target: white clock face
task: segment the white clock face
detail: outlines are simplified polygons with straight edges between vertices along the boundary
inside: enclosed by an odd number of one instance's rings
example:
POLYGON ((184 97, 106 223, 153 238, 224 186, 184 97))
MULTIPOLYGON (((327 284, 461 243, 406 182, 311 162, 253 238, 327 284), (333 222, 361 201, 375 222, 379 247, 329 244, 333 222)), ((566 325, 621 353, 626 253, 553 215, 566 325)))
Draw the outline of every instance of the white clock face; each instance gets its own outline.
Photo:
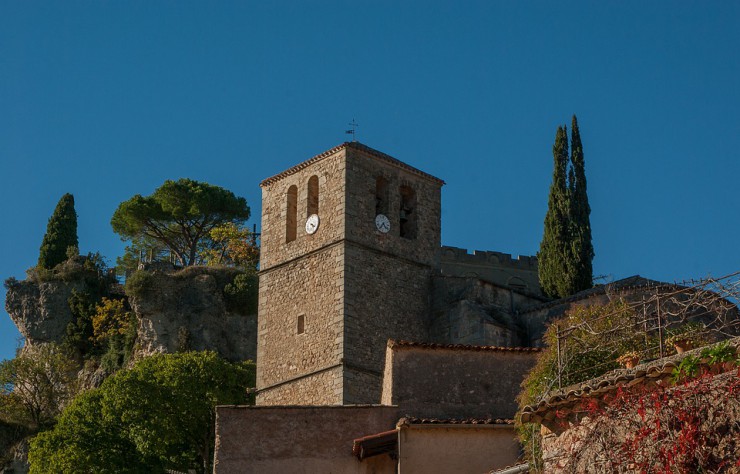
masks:
POLYGON ((378 214, 375 219, 375 223, 376 227, 380 232, 384 233, 388 233, 390 229, 390 222, 387 216, 382 214, 378 214))
POLYGON ((318 214, 313 214, 308 217, 306 222, 305 229, 307 234, 314 234, 317 230, 319 226, 320 220, 318 214))

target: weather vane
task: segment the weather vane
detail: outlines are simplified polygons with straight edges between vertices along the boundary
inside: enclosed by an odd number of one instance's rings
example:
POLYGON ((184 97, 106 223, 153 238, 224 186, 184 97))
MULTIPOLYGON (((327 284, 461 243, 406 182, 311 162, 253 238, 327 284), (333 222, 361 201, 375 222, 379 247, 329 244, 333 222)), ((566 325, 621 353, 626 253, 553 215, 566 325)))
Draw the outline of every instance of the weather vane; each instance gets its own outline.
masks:
POLYGON ((349 125, 353 128, 350 129, 345 131, 346 134, 351 134, 352 136, 352 141, 354 142, 358 141, 356 139, 356 129, 359 125, 356 123, 354 117, 351 123, 350 121, 349 125))

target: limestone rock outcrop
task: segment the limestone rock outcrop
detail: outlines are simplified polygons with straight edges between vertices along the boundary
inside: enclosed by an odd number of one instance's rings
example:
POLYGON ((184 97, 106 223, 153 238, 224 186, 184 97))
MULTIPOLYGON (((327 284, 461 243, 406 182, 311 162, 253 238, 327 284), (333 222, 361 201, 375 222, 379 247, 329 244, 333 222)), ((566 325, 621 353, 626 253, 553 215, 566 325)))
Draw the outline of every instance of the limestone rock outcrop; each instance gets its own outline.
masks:
POLYGON ((86 284, 82 281, 53 281, 37 283, 32 281, 19 281, 8 288, 5 304, 5 309, 29 345, 34 345, 39 343, 60 342, 64 337, 67 325, 71 322, 73 317, 68 302, 73 290, 84 291, 86 284))
MULTIPOLYGON (((201 350, 213 350, 230 361, 255 360, 257 323, 256 308, 236 307, 233 302, 229 302, 224 290, 240 272, 229 268, 191 268, 180 270, 155 268, 147 272, 146 287, 128 299, 138 318, 138 324, 135 357, 139 358, 158 352, 175 352, 180 349, 201 350)), ((9 286, 4 307, 30 347, 39 344, 63 342, 68 324, 74 320, 68 301, 74 291, 84 292, 87 284, 81 279, 67 281, 55 280, 42 282, 16 281, 9 286)))
POLYGON ((149 355, 158 352, 174 352, 180 349, 203 350, 214 350, 227 360, 236 361, 249 359, 254 360, 256 355, 257 311, 250 315, 248 309, 230 308, 223 288, 239 273, 231 269, 189 268, 175 273, 154 271, 147 283, 147 289, 136 295, 130 295, 130 303, 139 318, 139 325, 135 353, 137 357, 149 355))

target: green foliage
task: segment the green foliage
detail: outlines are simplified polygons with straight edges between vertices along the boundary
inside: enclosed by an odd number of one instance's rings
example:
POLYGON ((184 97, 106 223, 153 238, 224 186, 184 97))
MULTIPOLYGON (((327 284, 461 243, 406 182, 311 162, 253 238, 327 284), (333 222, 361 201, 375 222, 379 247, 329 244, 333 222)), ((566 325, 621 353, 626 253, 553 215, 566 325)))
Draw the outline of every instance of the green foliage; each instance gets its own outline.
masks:
POLYGON ((67 252, 69 247, 78 247, 77 226, 77 216, 74 206, 74 197, 67 192, 59 201, 54 211, 47 224, 47 230, 41 245, 38 266, 47 269, 52 269, 57 265, 67 260, 67 252))
POLYGON ((4 282, 4 286, 6 290, 11 290, 15 288, 20 285, 20 282, 14 277, 8 277, 4 282))
POLYGON ((735 362, 737 354, 736 348, 732 345, 728 339, 710 347, 707 347, 702 350, 700 356, 702 359, 706 359, 707 363, 711 365, 728 362, 735 362))
POLYGON ((593 283, 592 276, 592 263, 594 255, 590 222, 590 207, 587 194, 587 186, 583 150, 576 116, 573 114, 571 133, 571 177, 569 181, 570 209, 570 222, 571 258, 569 262, 569 275, 574 293, 592 287, 593 283))
POLYGON ((693 347, 700 347, 710 342, 708 336, 706 326, 699 322, 695 321, 692 321, 670 329, 667 332, 666 344, 671 345, 682 342, 687 343, 693 347))
POLYGON ((538 266, 540 282, 544 293, 551 297, 563 297, 569 295, 572 289, 566 286, 567 282, 563 276, 568 274, 568 262, 571 258, 569 243, 569 199, 566 176, 568 163, 567 138, 567 131, 562 127, 558 127, 553 148, 554 166, 553 177, 548 200, 548 209, 544 223, 544 231, 538 254, 538 266))
POLYGON ((672 378, 675 383, 677 383, 694 378, 698 375, 701 363, 701 359, 698 357, 689 355, 682 359, 678 367, 674 368, 672 372, 672 378))
POLYGON ((76 377, 78 367, 68 352, 61 347, 53 344, 44 344, 32 347, 27 347, 14 359, 0 362, 0 397, 3 397, 4 412, 9 416, 17 416, 16 422, 24 422, 28 425, 35 428, 47 425, 52 422, 61 410, 77 391, 76 377))
POLYGON ((125 246, 124 254, 116 258, 116 270, 119 275, 127 275, 137 271, 142 258, 155 261, 164 259, 170 253, 165 245, 155 239, 143 237, 132 238, 129 245, 125 246))
POLYGON ((96 311, 96 299, 87 292, 79 292, 72 289, 72 294, 68 300, 68 304, 72 314, 72 319, 66 328, 66 333, 63 344, 83 356, 91 353, 94 347, 93 340, 93 326, 92 321, 96 311))
POLYGON ((248 229, 231 222, 227 222, 212 229, 210 233, 212 247, 207 249, 203 253, 203 259, 207 265, 224 265, 233 266, 250 269, 256 268, 259 261, 259 249, 254 235, 248 229))
POLYGON ((167 181, 150 196, 137 195, 119 205, 111 220, 112 229, 120 235, 122 239, 140 242, 144 239, 151 239, 162 244, 173 252, 182 266, 187 266, 201 263, 200 252, 206 248, 211 248, 212 240, 210 233, 214 228, 230 222, 239 225, 248 219, 250 212, 245 199, 236 196, 231 192, 220 187, 188 179, 181 179, 177 181, 167 181))
POLYGON ((93 331, 93 340, 99 349, 106 349, 100 360, 101 365, 109 374, 126 365, 132 356, 133 348, 137 335, 138 320, 135 313, 128 311, 123 300, 103 298, 100 304, 96 305, 96 312, 92 319, 93 331))
POLYGON ((548 201, 548 209, 545 219, 543 236, 538 254, 539 273, 540 281, 543 291, 547 296, 562 298, 592 287, 592 262, 594 255, 590 222, 590 206, 588 201, 584 157, 577 120, 574 114, 572 122, 571 154, 569 159, 567 128, 564 126, 558 127, 553 148, 554 164, 553 178, 548 201))
POLYGON ((223 291, 227 308, 230 311, 242 314, 256 314, 258 301, 258 278, 256 274, 251 272, 239 274, 235 277, 233 281, 225 286, 223 291))
POLYGON ((120 371, 104 381, 100 388, 81 394, 63 413, 54 429, 39 435, 32 441, 29 456, 32 474, 95 472, 163 473, 165 468, 183 471, 194 469, 199 473, 210 472, 214 439, 215 405, 247 403, 246 389, 255 383, 254 365, 248 362, 236 364, 228 363, 211 351, 155 355, 139 361, 132 369, 120 371))
POLYGON ((83 282, 91 293, 98 295, 106 294, 110 285, 116 282, 115 276, 109 273, 104 257, 96 252, 94 253, 89 253, 85 256, 76 255, 72 255, 60 264, 52 269, 47 269, 38 266, 30 268, 26 272, 28 280, 36 283, 52 281, 75 282, 83 282))
POLYGON ((154 285, 154 277, 149 271, 141 270, 134 273, 126 279, 125 287, 125 291, 128 296, 137 298, 145 296, 148 292, 152 290, 154 285))
MULTIPOLYGON (((645 346, 644 335, 635 335, 633 328, 637 317, 624 301, 615 300, 606 305, 578 306, 567 313, 563 318, 554 321, 549 325, 542 338, 545 348, 538 357, 536 364, 527 375, 522 383, 522 390, 518 397, 520 407, 537 404, 545 394, 604 374, 619 367, 617 363, 618 356, 631 351, 637 352, 645 346), (558 368, 558 335, 567 333, 567 342, 561 340, 560 349, 560 372, 558 368)), ((541 468, 540 438, 538 428, 530 424, 518 424, 517 430, 526 455, 534 469, 541 468)))

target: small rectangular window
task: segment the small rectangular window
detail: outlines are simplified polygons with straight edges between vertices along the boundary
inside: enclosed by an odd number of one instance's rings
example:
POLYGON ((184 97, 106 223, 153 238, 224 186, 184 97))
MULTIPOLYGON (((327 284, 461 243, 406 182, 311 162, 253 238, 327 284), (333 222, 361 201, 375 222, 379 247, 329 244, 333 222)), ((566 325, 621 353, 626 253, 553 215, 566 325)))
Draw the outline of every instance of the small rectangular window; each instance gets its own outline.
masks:
POLYGON ((297 319, 297 334, 303 334, 305 331, 305 315, 299 315, 297 319))

